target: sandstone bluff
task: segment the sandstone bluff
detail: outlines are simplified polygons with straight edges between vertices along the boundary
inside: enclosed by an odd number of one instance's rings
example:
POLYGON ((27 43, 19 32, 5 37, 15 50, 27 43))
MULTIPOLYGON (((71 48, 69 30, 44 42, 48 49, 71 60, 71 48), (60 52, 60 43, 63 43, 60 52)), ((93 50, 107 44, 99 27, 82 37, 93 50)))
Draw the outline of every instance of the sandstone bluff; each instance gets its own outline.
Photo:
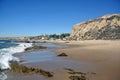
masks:
POLYGON ((75 40, 95 40, 93 39, 97 40, 100 39, 107 40, 116 39, 120 39, 120 14, 112 14, 110 15, 105 15, 96 19, 88 21, 74 25, 74 26, 70 35, 71 38, 75 40))

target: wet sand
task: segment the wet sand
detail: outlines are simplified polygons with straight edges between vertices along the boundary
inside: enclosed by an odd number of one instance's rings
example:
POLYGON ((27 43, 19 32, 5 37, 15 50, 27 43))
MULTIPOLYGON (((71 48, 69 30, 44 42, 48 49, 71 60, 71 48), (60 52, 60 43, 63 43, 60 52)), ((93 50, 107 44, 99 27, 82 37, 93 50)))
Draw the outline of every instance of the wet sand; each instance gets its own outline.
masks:
MULTIPOLYGON (((83 72, 87 74, 87 76, 86 74, 87 79, 92 80, 119 80, 120 78, 119 73, 120 75, 120 62, 119 64, 120 58, 120 41, 118 40, 114 41, 102 40, 94 40, 90 41, 67 41, 69 42, 63 41, 59 41, 53 42, 60 45, 65 45, 70 46, 69 48, 61 49, 55 49, 55 52, 53 52, 54 56, 50 58, 53 58, 46 61, 40 61, 34 62, 22 63, 23 64, 27 66, 35 66, 40 67, 40 68, 45 70, 54 72, 54 77, 50 78, 46 78, 40 75, 23 75, 13 74, 9 74, 9 80, 34 80, 32 79, 37 80, 70 80, 69 77, 71 74, 67 73, 70 71, 65 70, 65 68, 69 68, 79 72, 83 72), (58 53, 59 54, 63 52, 65 53, 69 56, 67 57, 57 57, 58 53)), ((20 56, 25 56, 24 53, 20 56)), ((28 55, 30 55, 29 52, 28 55)))

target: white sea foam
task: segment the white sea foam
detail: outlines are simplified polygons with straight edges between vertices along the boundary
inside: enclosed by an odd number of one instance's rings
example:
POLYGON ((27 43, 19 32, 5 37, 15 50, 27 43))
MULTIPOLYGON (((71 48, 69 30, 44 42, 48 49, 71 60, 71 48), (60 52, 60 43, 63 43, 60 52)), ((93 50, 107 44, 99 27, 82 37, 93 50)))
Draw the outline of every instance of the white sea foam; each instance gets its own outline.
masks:
POLYGON ((5 73, 1 72, 0 73, 0 80, 6 80, 7 79, 7 75, 5 73))
POLYGON ((32 43, 18 43, 18 46, 14 47, 6 48, 0 49, 0 69, 10 69, 10 67, 9 62, 12 61, 18 61, 20 60, 16 57, 12 56, 12 54, 23 52, 25 49, 32 46, 32 43))

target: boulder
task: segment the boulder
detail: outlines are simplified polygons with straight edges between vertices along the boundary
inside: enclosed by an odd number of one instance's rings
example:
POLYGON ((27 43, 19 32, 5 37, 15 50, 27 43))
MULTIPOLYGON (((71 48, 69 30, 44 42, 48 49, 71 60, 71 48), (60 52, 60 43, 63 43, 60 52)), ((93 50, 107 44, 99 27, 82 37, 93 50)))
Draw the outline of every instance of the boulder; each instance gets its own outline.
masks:
POLYGON ((60 53, 62 54, 56 55, 59 56, 69 56, 65 53, 60 53))

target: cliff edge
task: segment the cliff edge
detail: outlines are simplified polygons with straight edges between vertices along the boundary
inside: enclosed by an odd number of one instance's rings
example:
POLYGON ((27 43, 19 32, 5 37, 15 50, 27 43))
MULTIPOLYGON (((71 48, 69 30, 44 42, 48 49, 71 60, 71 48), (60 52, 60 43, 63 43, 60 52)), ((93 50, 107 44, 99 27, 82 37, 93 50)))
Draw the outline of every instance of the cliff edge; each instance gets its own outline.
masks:
POLYGON ((116 39, 120 39, 120 14, 112 14, 110 15, 105 15, 96 19, 88 21, 74 25, 74 26, 70 35, 71 38, 75 40, 95 40, 93 39, 97 40, 100 39, 107 40, 116 39))

